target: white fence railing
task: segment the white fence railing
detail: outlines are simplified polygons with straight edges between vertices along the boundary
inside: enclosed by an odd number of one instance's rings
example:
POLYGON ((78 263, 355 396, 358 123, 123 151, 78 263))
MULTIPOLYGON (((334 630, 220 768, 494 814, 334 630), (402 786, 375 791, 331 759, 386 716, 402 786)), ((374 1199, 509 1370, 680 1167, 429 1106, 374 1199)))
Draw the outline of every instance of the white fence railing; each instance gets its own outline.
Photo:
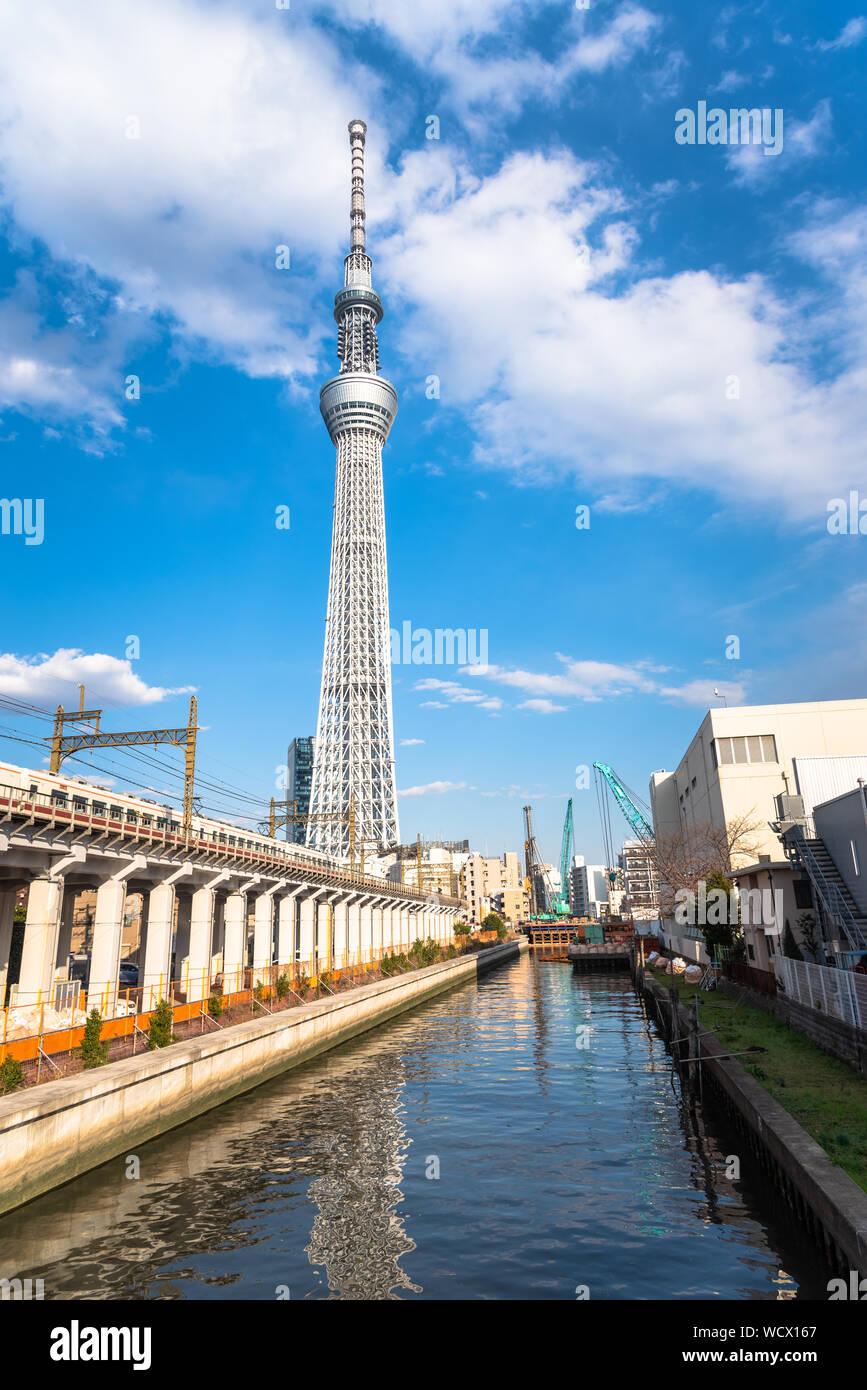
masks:
POLYGON ((784 956, 774 958, 774 968, 779 991, 786 997, 842 1020, 857 1028, 867 1030, 867 976, 844 970, 794 960, 784 956))

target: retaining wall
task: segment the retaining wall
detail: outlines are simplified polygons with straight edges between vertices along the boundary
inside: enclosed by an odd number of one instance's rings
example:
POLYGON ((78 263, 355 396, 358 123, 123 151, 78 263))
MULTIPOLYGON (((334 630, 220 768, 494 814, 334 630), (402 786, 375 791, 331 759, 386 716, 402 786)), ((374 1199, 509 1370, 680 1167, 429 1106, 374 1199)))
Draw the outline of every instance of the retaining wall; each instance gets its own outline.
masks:
POLYGON ((410 974, 385 980, 328 999, 185 1041, 0 1099, 0 1212, 9 1210, 190 1119, 312 1057, 502 963, 516 959, 529 947, 523 938, 458 960, 442 962, 410 974))
MULTIPOLYGON (((830 1265, 844 1272, 855 1270, 867 1278, 867 1194, 841 1169, 833 1164, 824 1150, 771 1095, 732 1058, 723 1059, 724 1047, 704 1035, 701 1040, 703 1083, 711 1085, 797 1217, 823 1245, 830 1265)), ((682 1004, 675 1005, 666 989, 639 967, 635 981, 651 997, 669 1040, 688 1041, 691 1018, 682 1004)), ((679 1044, 673 1048, 679 1056, 679 1044)))

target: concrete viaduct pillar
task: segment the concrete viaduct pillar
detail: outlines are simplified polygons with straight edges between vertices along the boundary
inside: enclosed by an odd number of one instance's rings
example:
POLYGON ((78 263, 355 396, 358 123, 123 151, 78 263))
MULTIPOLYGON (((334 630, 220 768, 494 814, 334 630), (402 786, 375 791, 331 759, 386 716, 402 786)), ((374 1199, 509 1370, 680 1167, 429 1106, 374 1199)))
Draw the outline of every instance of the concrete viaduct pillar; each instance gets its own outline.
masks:
POLYGON ((332 949, 335 968, 342 969, 347 963, 348 941, 348 914, 349 896, 341 894, 333 904, 333 940, 332 949))
POLYGON ((255 874, 242 882, 226 896, 223 912, 224 919, 223 938, 223 993, 234 993, 243 989, 247 942, 248 893, 260 882, 259 874, 255 874))
POLYGON ((370 961, 372 949, 372 899, 370 895, 366 895, 359 901, 359 951, 361 960, 366 963, 370 961))
POLYGON ((357 894, 349 904, 348 909, 347 942, 347 963, 351 965, 360 964, 360 898, 357 894))
POLYGON ((319 888, 300 899, 297 959, 305 964, 309 964, 315 972, 318 951, 317 930, 317 899, 324 889, 319 888))
POLYGON ((17 996, 17 1002, 22 1005, 32 1005, 48 998, 54 970, 64 887, 62 878, 44 876, 32 880, 29 887, 25 931, 17 996))
POLYGON ((389 929, 390 935, 390 945, 392 953, 398 952, 400 946, 401 916, 402 905, 400 900, 393 900, 391 904, 389 929))
POLYGON ((254 915, 253 964, 253 984, 270 982, 271 969, 274 949, 274 896, 279 890, 278 884, 259 893, 255 901, 254 915))
POLYGON ((372 952, 375 960, 380 959, 384 949, 384 927, 386 898, 382 897, 376 899, 372 907, 372 952))
POLYGON ((215 902, 215 891, 218 885, 230 877, 228 870, 224 870, 214 876, 208 884, 197 888, 192 897, 190 918, 188 963, 184 981, 187 1002, 196 1002, 208 998, 211 984, 211 965, 215 902))
POLYGON ((143 988, 142 1007, 146 1010, 154 1008, 161 998, 169 998, 171 983, 171 962, 176 892, 175 883, 191 872, 191 866, 187 864, 177 870, 161 883, 152 887, 147 896, 147 924, 143 950, 140 950, 141 982, 143 988))
POLYGON ((294 960, 296 915, 296 900, 302 891, 302 887, 296 887, 279 899, 277 910, 277 933, 276 961, 282 970, 289 971, 294 960))
POLYGON ((140 874, 147 868, 144 856, 137 855, 125 866, 99 886, 96 900, 87 1002, 88 1011, 96 1007, 105 1018, 114 1017, 117 1003, 117 985, 126 895, 126 880, 134 874, 140 874))
POLYGON ((410 941, 410 912, 406 900, 401 903, 400 920, 400 930, 399 947, 401 952, 406 954, 410 941))

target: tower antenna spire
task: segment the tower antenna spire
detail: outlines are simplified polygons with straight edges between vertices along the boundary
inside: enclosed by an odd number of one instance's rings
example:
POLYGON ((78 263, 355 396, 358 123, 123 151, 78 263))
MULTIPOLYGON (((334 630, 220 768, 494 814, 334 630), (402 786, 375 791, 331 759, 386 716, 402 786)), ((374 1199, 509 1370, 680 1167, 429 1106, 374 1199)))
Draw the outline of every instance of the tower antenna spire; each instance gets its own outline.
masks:
POLYGON ((348 127, 350 137, 351 159, 351 227, 350 252, 365 252, 364 153, 364 147, 367 127, 365 122, 359 119, 351 120, 348 127))

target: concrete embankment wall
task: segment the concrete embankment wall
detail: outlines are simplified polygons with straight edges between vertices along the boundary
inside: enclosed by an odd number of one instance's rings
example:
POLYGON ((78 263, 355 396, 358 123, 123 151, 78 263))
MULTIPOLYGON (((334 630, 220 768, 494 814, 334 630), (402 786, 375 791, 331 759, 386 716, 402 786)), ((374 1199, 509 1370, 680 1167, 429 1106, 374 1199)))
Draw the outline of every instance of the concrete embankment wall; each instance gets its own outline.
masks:
MULTIPOLYGON (((726 1058, 724 1047, 704 1034, 701 1038, 701 1060, 703 1087, 711 1087, 747 1140, 749 1146, 798 1219, 824 1247, 830 1265, 842 1272, 857 1270, 862 1277, 867 1276, 867 1195, 843 1170, 833 1164, 824 1150, 770 1094, 733 1058, 726 1058)), ((635 980, 653 1002, 654 1009, 675 1055, 686 1058, 691 1019, 684 1005, 676 1003, 667 990, 640 968, 635 980)))
POLYGON ((518 956, 529 948, 523 939, 340 994, 335 997, 204 1035, 0 1099, 0 1212, 9 1210, 179 1125, 286 1070, 438 994, 518 956))

